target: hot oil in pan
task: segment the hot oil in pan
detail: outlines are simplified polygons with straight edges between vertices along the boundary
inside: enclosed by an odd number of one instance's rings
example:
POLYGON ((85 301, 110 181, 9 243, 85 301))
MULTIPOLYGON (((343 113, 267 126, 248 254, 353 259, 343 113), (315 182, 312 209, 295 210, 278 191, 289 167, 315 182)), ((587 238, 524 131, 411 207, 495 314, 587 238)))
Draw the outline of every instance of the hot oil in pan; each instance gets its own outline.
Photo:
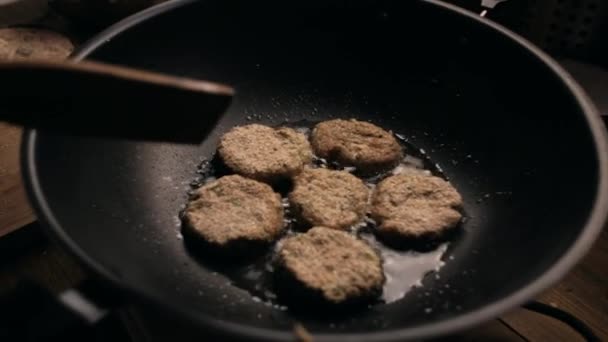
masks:
MULTIPOLYGON (((422 285, 422 279, 429 273, 438 271, 444 264, 442 257, 447 249, 448 242, 439 244, 414 246, 412 250, 395 250, 379 242, 372 233, 375 223, 370 217, 351 228, 352 233, 359 236, 379 251, 383 260, 383 267, 386 279, 380 303, 390 303, 400 299, 413 287, 422 285)), ((249 259, 245 262, 214 264, 201 260, 203 264, 223 274, 231 280, 232 284, 247 291, 252 294, 253 299, 282 310, 286 310, 274 290, 274 257, 281 244, 281 238, 266 254, 254 260, 249 259)), ((402 134, 394 134, 404 149, 405 157, 397 167, 385 173, 362 177, 371 190, 383 179, 391 175, 410 172, 431 174, 445 178, 439 166, 431 161, 422 150, 412 146, 402 134)), ((216 155, 212 160, 202 162, 197 172, 200 176, 190 184, 195 189, 218 178, 231 173, 223 164, 216 155)), ((286 232, 283 238, 301 231, 291 213, 286 195, 290 192, 290 184, 278 184, 274 189, 282 194, 285 213, 286 232)), ((360 176, 354 167, 343 167, 314 156, 314 163, 316 167, 344 170, 360 176)), ((314 124, 306 121, 287 125, 308 136, 314 124)))

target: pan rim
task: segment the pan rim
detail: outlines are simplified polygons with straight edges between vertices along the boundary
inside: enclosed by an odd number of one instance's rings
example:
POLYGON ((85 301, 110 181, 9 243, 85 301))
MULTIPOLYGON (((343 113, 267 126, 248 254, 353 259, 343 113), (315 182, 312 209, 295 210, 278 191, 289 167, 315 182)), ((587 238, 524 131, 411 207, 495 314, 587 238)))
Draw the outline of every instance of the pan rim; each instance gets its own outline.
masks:
MULTIPOLYGON (((526 302, 563 278, 587 253, 601 232, 608 218, 608 136, 601 121, 599 113, 580 85, 552 58, 524 38, 498 24, 459 7, 436 0, 419 0, 442 10, 451 11, 478 22, 482 26, 495 31, 523 48, 546 66, 570 92, 581 109, 594 142, 598 164, 598 182, 596 195, 591 212, 579 236, 563 255, 542 274, 518 290, 479 309, 442 321, 408 328, 354 333, 333 333, 315 334, 315 339, 322 341, 337 340, 394 341, 408 339, 423 339, 450 334, 478 325, 526 302)), ((22 167, 26 188, 31 202, 47 233, 80 260, 93 273, 100 276, 114 286, 142 300, 170 310, 193 322, 223 334, 263 340, 293 340, 294 335, 290 332, 248 326, 215 319, 203 313, 198 313, 163 301, 149 294, 144 290, 123 282, 90 256, 73 241, 64 230, 50 209, 40 185, 35 160, 37 131, 28 129, 24 134, 22 149, 22 167)), ((197 0, 172 0, 144 10, 113 25, 90 40, 72 55, 73 60, 80 61, 121 33, 156 16, 192 3, 197 0)))

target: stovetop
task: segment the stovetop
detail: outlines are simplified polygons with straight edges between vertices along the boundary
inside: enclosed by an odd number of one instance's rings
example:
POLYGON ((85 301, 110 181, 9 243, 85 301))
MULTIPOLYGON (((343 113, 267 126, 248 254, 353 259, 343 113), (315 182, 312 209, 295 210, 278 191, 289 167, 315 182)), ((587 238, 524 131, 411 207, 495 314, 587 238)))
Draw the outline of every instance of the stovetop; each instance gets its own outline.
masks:
POLYGON ((578 62, 574 60, 561 60, 560 62, 585 90, 591 98, 599 110, 600 114, 604 117, 604 121, 608 115, 608 71, 599 67, 583 63, 578 62))

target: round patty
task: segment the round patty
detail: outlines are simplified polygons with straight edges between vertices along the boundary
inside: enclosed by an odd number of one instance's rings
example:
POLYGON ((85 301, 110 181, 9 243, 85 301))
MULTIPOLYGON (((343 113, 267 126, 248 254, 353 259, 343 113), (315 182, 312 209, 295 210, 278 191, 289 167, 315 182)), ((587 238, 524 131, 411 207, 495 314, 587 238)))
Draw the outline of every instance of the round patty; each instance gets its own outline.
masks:
POLYGON ((323 226, 331 228, 345 229, 360 221, 366 213, 369 191, 366 185, 358 178, 345 171, 337 171, 319 168, 315 169, 307 168, 294 179, 294 189, 288 196, 295 213, 301 221, 311 226, 323 226))
POLYGON ((184 220, 191 233, 201 238, 213 247, 228 248, 234 243, 241 244, 247 242, 268 243, 277 238, 283 230, 283 211, 280 195, 274 192, 269 185, 237 175, 223 176, 217 180, 203 186, 195 191, 185 210, 184 220))
POLYGON ((316 154, 323 158, 335 161, 348 166, 353 166, 364 172, 377 172, 389 169, 397 165, 403 157, 401 147, 393 135, 379 127, 368 122, 358 121, 354 119, 348 120, 337 119, 322 122, 316 125, 312 132, 311 143, 316 154))
POLYGON ((346 232, 323 227, 314 227, 305 233, 296 235, 285 239, 278 253, 277 261, 281 270, 287 273, 295 285, 289 292, 294 295, 317 299, 328 303, 339 304, 373 298, 380 295, 385 280, 383 272, 381 259, 374 249, 365 242, 346 232))
POLYGON ((310 145, 306 136, 290 128, 283 127, 279 128, 274 128, 257 124, 253 124, 233 128, 221 137, 218 153, 226 165, 236 173, 255 179, 263 181, 273 181, 291 177, 301 172, 304 166, 312 161, 312 153, 310 145))
POLYGON ((459 193, 446 181, 438 177, 415 173, 405 173, 386 178, 378 184, 372 197, 372 217, 377 223, 377 229, 380 234, 388 237, 397 238, 401 237, 406 238, 437 237, 449 229, 454 227, 460 222, 462 215, 458 210, 462 205, 462 199, 459 193))
POLYGON ((58 33, 42 29, 28 28, 5 28, 0 30, 0 60, 61 60, 66 59, 75 48, 69 39, 58 33))

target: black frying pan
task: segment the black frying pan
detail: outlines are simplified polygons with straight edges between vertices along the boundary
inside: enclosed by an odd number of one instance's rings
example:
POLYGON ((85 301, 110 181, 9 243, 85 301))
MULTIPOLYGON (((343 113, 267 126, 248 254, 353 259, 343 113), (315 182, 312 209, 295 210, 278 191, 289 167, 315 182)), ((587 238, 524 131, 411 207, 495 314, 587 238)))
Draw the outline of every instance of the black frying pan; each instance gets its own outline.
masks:
POLYGON ((186 318, 206 330, 237 337, 284 340, 293 338, 292 327, 297 319, 320 340, 331 339, 398 340, 442 335, 478 324, 528 300, 563 276, 587 251, 604 224, 608 205, 608 156, 606 136, 593 106, 572 79, 546 55, 505 29, 475 15, 435 1, 295 1, 203 1, 174 1, 134 16, 101 34, 75 56, 230 84, 236 87, 234 102, 204 143, 198 146, 163 143, 68 137, 35 130, 26 133, 23 151, 27 185, 39 217, 48 225, 48 230, 100 278, 123 292, 186 318), (462 234, 450 244, 440 278, 430 277, 401 300, 330 321, 296 317, 252 300, 249 294, 198 263, 176 236, 180 229, 176 216, 186 199, 186 193, 200 161, 213 155, 219 135, 233 126, 254 121, 272 125, 303 120, 313 122, 336 117, 367 119, 407 136, 413 144, 426 150, 463 195, 468 219, 462 234))

